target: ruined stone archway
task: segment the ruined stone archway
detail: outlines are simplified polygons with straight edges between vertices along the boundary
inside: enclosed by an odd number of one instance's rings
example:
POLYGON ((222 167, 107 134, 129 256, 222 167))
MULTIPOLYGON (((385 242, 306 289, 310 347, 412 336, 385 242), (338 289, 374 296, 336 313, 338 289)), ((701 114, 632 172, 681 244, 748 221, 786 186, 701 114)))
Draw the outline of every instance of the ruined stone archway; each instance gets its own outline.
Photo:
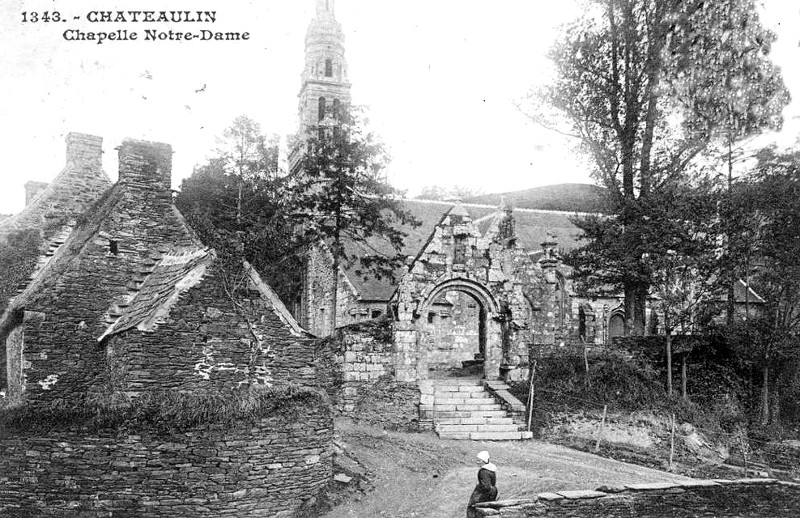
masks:
POLYGON ((452 369, 457 365, 474 367, 473 375, 482 373, 487 379, 497 379, 502 358, 502 330, 497 318, 499 314, 499 306, 496 299, 484 285, 471 279, 460 277, 443 278, 422 292, 413 320, 419 348, 418 353, 418 375, 422 378, 427 378, 432 370, 452 369), (430 340, 429 332, 432 321, 431 317, 437 315, 432 309, 446 297, 458 299, 459 294, 463 294, 462 303, 466 303, 468 308, 463 313, 469 312, 473 321, 466 325, 474 327, 476 344, 464 339, 459 345, 457 338, 454 343, 435 343, 430 340), (475 306, 469 303, 474 300, 475 306))

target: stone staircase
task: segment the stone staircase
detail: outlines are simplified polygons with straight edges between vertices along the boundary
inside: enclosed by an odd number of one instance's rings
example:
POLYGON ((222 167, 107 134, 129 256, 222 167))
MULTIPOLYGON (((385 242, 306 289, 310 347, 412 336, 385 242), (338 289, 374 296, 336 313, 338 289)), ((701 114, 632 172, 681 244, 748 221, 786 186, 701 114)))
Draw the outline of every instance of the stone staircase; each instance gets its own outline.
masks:
POLYGON ((514 418, 492 394, 484 389, 483 383, 477 379, 457 379, 433 380, 427 381, 433 386, 427 387, 427 392, 432 392, 432 397, 423 398, 422 414, 433 420, 433 426, 440 438, 482 440, 514 440, 529 439, 533 436, 531 432, 524 431, 524 426, 514 422, 514 418))

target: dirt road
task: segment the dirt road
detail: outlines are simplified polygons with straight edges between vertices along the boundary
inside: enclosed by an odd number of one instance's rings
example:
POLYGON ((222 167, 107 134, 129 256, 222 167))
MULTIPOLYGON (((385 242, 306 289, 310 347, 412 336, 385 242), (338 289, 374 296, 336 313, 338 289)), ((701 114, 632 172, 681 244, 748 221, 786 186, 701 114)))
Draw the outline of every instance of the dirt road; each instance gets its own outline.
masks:
POLYGON ((499 499, 525 498, 546 491, 572 489, 594 489, 602 485, 687 480, 683 477, 611 460, 558 446, 536 441, 497 442, 441 440, 431 434, 409 434, 389 432, 342 422, 337 424, 339 443, 351 457, 355 458, 372 473, 374 489, 357 501, 353 500, 343 503, 325 516, 329 518, 357 518, 380 517, 405 518, 417 517, 434 518, 460 518, 464 516, 466 503, 476 482, 477 465, 474 457, 478 451, 488 450, 498 468, 499 499))

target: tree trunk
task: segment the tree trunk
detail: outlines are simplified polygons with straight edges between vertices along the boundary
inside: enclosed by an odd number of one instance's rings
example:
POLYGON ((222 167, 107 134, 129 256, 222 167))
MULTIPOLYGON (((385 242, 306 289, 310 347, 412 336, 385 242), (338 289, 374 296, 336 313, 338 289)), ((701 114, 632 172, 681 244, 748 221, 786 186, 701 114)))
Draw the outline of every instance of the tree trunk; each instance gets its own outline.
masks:
POLYGON ((646 306, 648 287, 645 285, 640 283, 636 285, 633 313, 633 334, 637 336, 644 336, 646 327, 645 325, 646 317, 646 306))
POLYGON ((763 368, 762 392, 761 397, 761 425, 768 425, 770 417, 770 397, 769 382, 770 370, 769 365, 767 362, 763 368))
POLYGON ((338 291, 338 278, 340 259, 339 261, 338 251, 335 251, 333 255, 332 280, 333 278, 331 314, 330 318, 331 326, 331 336, 335 333, 337 322, 338 291))
POLYGON ((688 395, 687 394, 688 365, 688 354, 684 353, 681 357, 681 394, 683 399, 687 399, 688 395))
MULTIPOLYGON (((672 341, 671 336, 669 330, 667 330, 666 339, 666 358, 667 364, 666 368, 667 388, 667 392, 670 397, 673 395, 672 372, 672 341)), ((665 327, 668 323, 668 319, 665 315, 665 327)))

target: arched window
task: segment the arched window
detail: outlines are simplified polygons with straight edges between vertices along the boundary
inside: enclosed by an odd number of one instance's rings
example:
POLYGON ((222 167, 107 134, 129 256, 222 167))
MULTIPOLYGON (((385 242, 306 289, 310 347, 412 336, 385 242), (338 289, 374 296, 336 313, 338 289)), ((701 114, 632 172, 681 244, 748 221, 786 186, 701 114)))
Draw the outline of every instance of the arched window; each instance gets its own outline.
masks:
POLYGON ((322 121, 325 117, 326 107, 326 100, 323 96, 318 99, 318 121, 322 121))
POLYGON ((332 77, 333 75, 333 71, 332 60, 330 59, 326 59, 325 62, 325 77, 332 77))
POLYGON ((332 114, 334 118, 338 120, 340 118, 340 114, 341 104, 339 99, 334 99, 333 102, 333 109, 332 114))

